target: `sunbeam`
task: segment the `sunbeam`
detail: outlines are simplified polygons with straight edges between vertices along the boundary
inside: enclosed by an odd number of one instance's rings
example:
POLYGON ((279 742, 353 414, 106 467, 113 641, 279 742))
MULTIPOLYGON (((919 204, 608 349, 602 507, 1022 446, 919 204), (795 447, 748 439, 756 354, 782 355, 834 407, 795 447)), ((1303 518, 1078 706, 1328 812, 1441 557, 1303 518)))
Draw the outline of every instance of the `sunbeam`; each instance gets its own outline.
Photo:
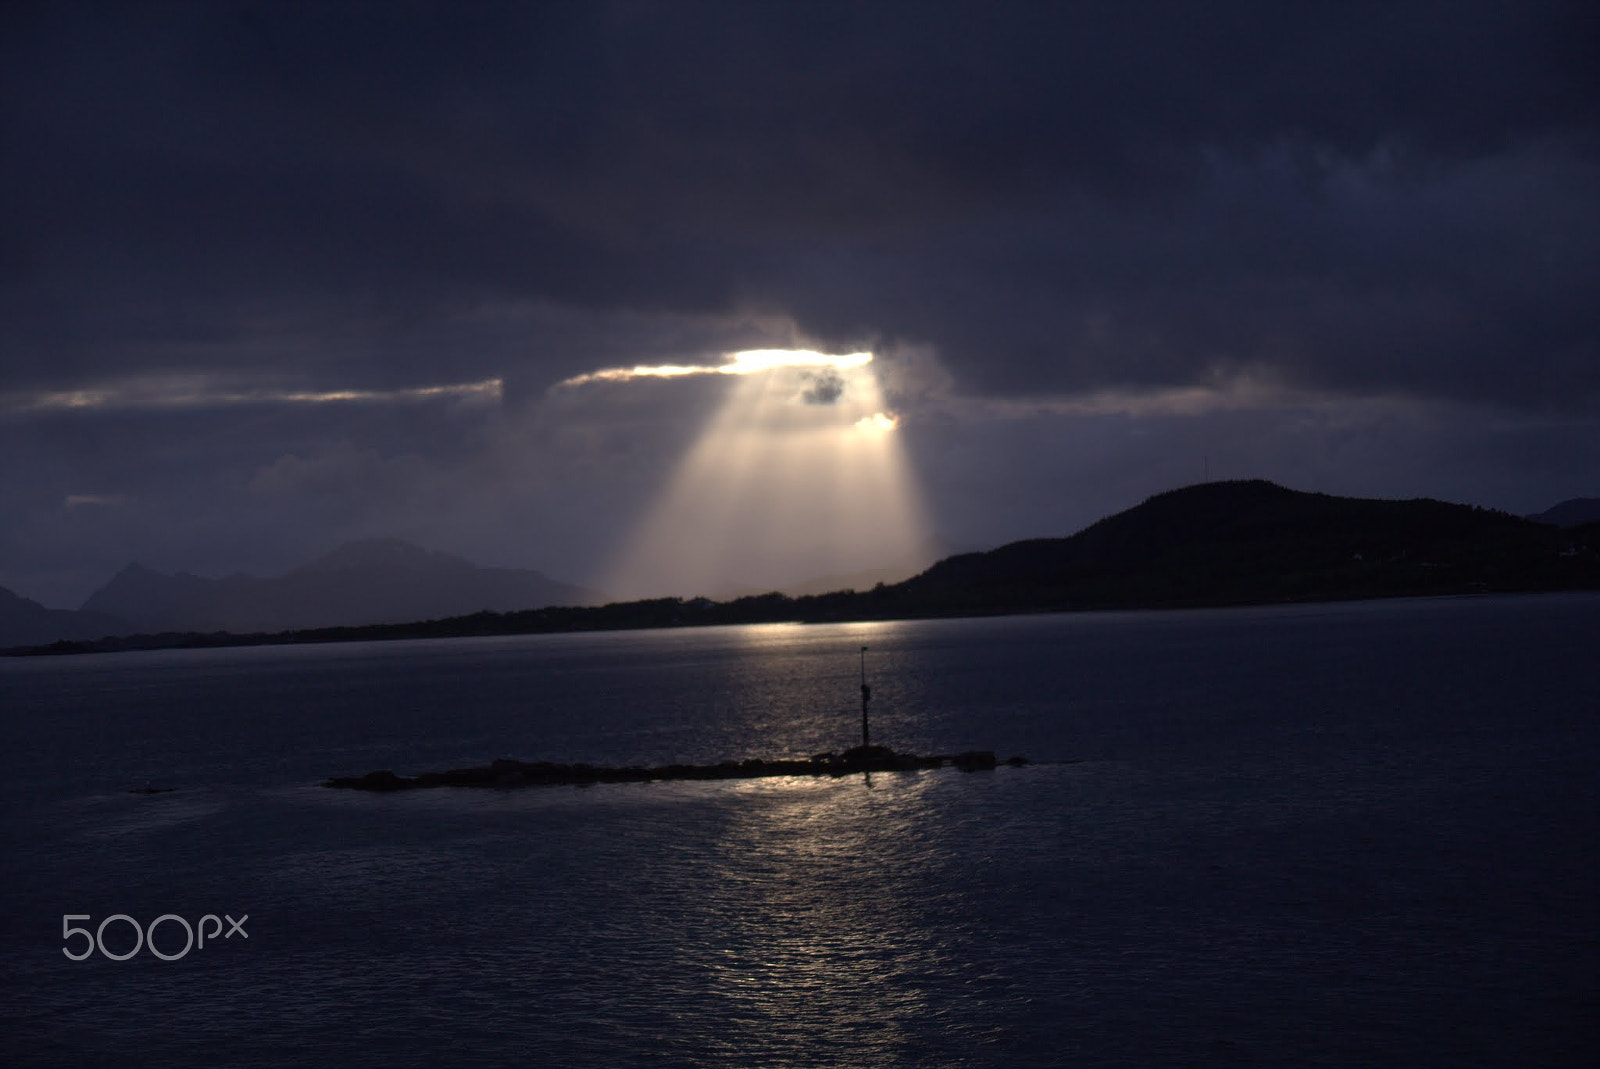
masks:
POLYGON ((603 585, 617 597, 721 595, 740 590, 769 590, 822 577, 884 567, 914 558, 924 539, 923 511, 888 410, 868 353, 833 355, 801 350, 760 350, 734 354, 727 363, 692 367, 613 369, 567 380, 563 386, 690 374, 737 375, 720 407, 618 557, 603 585))

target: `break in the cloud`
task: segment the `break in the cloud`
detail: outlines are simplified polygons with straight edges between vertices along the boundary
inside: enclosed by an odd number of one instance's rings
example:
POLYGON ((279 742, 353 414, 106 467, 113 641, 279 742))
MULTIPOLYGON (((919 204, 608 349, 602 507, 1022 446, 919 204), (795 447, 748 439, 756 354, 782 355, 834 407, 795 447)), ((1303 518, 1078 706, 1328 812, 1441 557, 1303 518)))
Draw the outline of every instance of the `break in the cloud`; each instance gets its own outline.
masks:
POLYGON ((656 480, 719 405, 730 354, 763 349, 870 352, 936 523, 986 541, 1043 521, 1039 497, 1065 501, 1061 524, 1172 483, 1200 456, 1235 455, 1227 471, 1296 477, 1308 488, 1438 494, 1528 510, 1596 487, 1572 459, 1594 457, 1600 389, 1600 169, 1593 5, 1502 0, 1325 5, 1149 2, 1121 5, 618 3, 581 4, 12 4, 0 45, 0 466, 10 507, 0 525, 0 581, 64 593, 126 554, 219 569, 262 566, 352 532, 401 533, 587 580, 593 548, 640 514, 656 480), (642 382, 633 369, 692 368, 691 383, 642 382), (118 508, 61 507, 70 495, 123 496, 118 508), (313 489, 343 470, 353 483, 331 498, 313 489), (270 483, 272 509, 249 504, 270 483))
POLYGON ((597 382, 625 382, 643 378, 675 378, 697 375, 753 375, 781 367, 804 368, 819 368, 836 373, 825 382, 838 382, 837 370, 862 367, 872 362, 872 353, 825 354, 810 350, 785 350, 769 349, 732 353, 727 361, 711 364, 636 365, 629 368, 609 368, 577 375, 559 382, 557 387, 570 388, 597 382))

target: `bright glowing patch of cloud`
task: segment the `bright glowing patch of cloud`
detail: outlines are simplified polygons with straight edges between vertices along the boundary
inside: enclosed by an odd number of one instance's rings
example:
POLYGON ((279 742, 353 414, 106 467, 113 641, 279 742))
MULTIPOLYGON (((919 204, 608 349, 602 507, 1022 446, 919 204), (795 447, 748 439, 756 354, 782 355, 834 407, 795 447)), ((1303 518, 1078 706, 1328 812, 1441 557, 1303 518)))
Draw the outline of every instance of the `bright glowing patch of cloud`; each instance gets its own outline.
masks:
POLYGON ((67 510, 73 510, 83 507, 92 506, 112 507, 122 505, 124 498, 120 495, 86 494, 69 494, 64 498, 63 505, 67 510))
POLYGON ((841 369, 862 367, 872 362, 873 354, 866 352, 837 355, 830 355, 808 350, 774 350, 747 350, 733 354, 734 362, 719 369, 722 373, 735 374, 745 374, 780 367, 823 367, 841 369))
POLYGON ((1138 417, 1157 416, 1197 416, 1220 412, 1269 410, 1301 407, 1331 399, 1323 395, 1245 376, 1205 384, 1140 390, 1105 390, 1061 398, 1050 398, 1018 403, 1016 407, 1068 416, 1126 415, 1138 417))
POLYGON ((898 417, 889 413, 879 412, 872 415, 860 418, 854 425, 858 430, 879 433, 886 433, 895 429, 898 424, 898 417))
POLYGON ((201 378, 166 377, 130 380, 74 390, 0 394, 0 412, 36 413, 64 411, 193 409, 242 405, 321 404, 344 403, 395 403, 450 399, 497 401, 502 393, 502 380, 490 379, 477 382, 386 390, 356 389, 330 390, 286 390, 281 388, 228 385, 201 378))
POLYGON ((696 375, 746 375, 778 368, 825 368, 839 370, 863 367, 873 361, 873 354, 866 352, 834 355, 808 350, 785 350, 772 349, 743 351, 730 354, 729 362, 716 365, 662 365, 604 369, 572 377, 559 383, 557 387, 575 387, 597 382, 621 382, 641 378, 669 378, 696 375))

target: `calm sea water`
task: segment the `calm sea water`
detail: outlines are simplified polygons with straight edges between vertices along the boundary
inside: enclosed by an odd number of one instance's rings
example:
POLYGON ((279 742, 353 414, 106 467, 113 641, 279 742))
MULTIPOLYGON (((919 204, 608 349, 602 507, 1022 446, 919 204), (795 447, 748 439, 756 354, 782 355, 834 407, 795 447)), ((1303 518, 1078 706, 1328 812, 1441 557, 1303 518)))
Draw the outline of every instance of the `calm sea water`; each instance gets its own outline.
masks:
MULTIPOLYGON (((1599 764, 1600 596, 1564 595, 1209 611, 696 630, 0 660, 0 797, 5 815, 3 1059, 9 1065, 553 1064, 558 1065, 1148 1065, 1591 1064, 1600 1010, 1599 764), (804 755, 855 742, 860 645, 874 689, 874 740, 921 753, 983 747, 1040 761, 1021 770, 377 795, 320 789, 322 778, 383 768, 412 773, 512 756, 615 764, 804 755), (144 948, 126 960, 66 959, 63 914, 130 918, 248 916, 244 931, 167 962, 144 948), (127 792, 147 782, 177 790, 147 797, 127 792)), ((135 947, 132 927, 115 920, 102 933, 111 954, 135 947)), ((153 937, 168 955, 184 948, 182 927, 167 920, 153 937)))

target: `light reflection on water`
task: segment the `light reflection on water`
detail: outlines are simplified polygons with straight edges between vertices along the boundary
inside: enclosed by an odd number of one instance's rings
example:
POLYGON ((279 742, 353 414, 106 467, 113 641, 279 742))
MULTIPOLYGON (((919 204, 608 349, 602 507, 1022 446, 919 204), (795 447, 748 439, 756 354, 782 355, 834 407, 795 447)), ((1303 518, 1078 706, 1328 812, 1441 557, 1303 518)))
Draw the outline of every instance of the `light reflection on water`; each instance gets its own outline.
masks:
POLYGON ((922 776, 880 777, 871 789, 858 777, 821 786, 785 781, 742 785, 744 800, 716 846, 712 882, 726 899, 716 911, 732 919, 708 993, 760 1046, 745 1052, 768 1064, 846 1054, 868 1063, 889 1063, 910 1043, 909 1034, 927 1027, 930 1014, 919 980, 952 964, 938 950, 943 933, 928 926, 918 904, 929 891, 918 872, 923 860, 916 829, 929 823, 922 776))
POLYGON ((0 663, 0 795, 10 872, 0 888, 7 967, 0 1019, 9 1064, 399 1064, 520 1059, 542 1064, 851 1065, 1563 1063, 1591 1040, 1600 927, 1593 888, 1600 669, 1592 655, 1600 598, 1585 597, 795 628, 789 627, 0 663), (1089 761, 1002 770, 494 791, 425 791, 389 796, 322 790, 320 778, 386 766, 409 772, 512 755, 619 763, 803 755, 852 742, 859 645, 868 645, 877 736, 917 751, 980 747, 1089 761), (62 913, 198 914, 249 911, 252 939, 180 961, 68 962, 60 955, 62 913), (146 779, 179 787, 174 795, 129 796, 146 779))

